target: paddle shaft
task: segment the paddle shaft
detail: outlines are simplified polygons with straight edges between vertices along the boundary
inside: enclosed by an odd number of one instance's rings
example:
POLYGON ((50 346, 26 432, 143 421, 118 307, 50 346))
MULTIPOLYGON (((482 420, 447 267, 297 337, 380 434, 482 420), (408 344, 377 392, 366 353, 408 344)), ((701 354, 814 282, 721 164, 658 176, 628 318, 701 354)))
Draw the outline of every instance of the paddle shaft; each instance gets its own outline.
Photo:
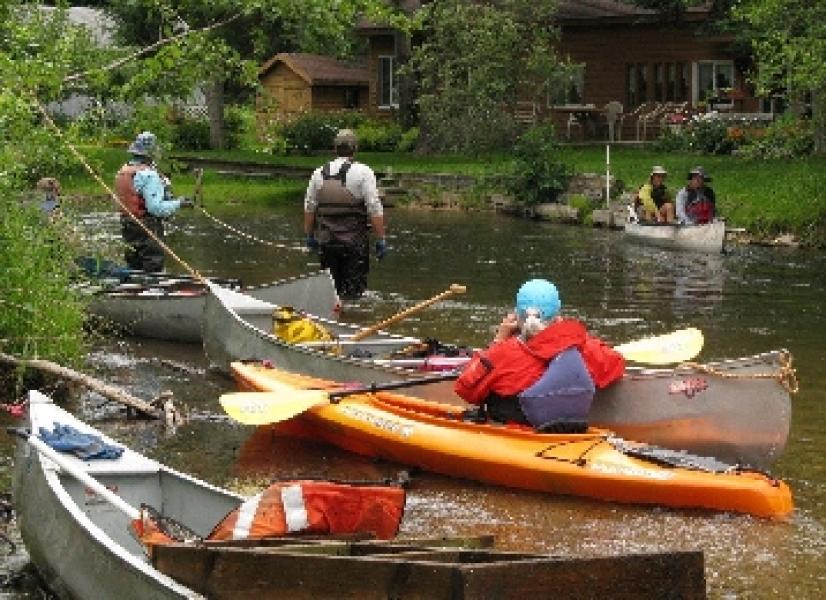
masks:
POLYGON ((414 306, 400 312, 374 325, 357 332, 351 339, 351 341, 358 341, 371 335, 381 329, 397 322, 441 300, 454 294, 460 294, 466 291, 466 287, 456 284, 452 284, 449 289, 437 295, 414 306))
POLYGON ((454 380, 458 378, 459 373, 454 371, 440 375, 411 380, 403 380, 379 384, 373 383, 367 386, 331 392, 329 394, 330 403, 338 403, 341 398, 351 395, 369 393, 407 388, 441 382, 454 380))
POLYGON ((91 489, 121 511, 132 520, 140 518, 140 511, 132 506, 91 476, 85 471, 80 469, 68 459, 42 441, 39 437, 22 430, 11 428, 8 431, 26 440, 29 445, 58 465, 64 471, 91 489))

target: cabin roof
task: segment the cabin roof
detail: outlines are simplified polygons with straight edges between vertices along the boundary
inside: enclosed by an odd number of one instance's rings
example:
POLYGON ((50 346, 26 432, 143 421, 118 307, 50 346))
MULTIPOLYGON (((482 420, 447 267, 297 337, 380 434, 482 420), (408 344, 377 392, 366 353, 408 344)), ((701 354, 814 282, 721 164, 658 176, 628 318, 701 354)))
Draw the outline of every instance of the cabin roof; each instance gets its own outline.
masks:
POLYGON ((366 65, 340 60, 333 57, 314 54, 298 53, 279 53, 266 62, 259 71, 259 78, 264 76, 280 63, 284 64, 298 75, 310 85, 320 84, 335 85, 368 85, 369 75, 366 65))

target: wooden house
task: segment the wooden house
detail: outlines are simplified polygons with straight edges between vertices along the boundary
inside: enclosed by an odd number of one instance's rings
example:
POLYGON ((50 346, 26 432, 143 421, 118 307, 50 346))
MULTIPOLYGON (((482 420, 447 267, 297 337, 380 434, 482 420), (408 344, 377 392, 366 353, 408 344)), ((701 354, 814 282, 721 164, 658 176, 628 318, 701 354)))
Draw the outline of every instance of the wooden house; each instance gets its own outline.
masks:
MULTIPOLYGON (((516 103, 521 119, 527 121, 554 120, 559 131, 569 135, 603 136, 607 134, 607 114, 613 114, 617 124, 616 136, 623 139, 650 138, 666 123, 668 115, 686 111, 718 110, 721 114, 744 113, 770 113, 774 107, 754 97, 744 74, 750 59, 738 50, 731 35, 714 32, 715 18, 709 3, 689 8, 679 16, 663 14, 612 0, 561 0, 556 20, 561 32, 558 51, 577 65, 570 81, 550 83, 543 102, 516 103), (613 112, 606 109, 610 102, 613 112)), ((409 42, 392 29, 363 22, 357 30, 369 40, 368 78, 370 83, 368 112, 375 114, 392 114, 405 100, 404 82, 397 80, 396 69, 409 51, 409 42)))
POLYGON ((346 62, 327 56, 299 53, 280 53, 268 60, 259 71, 259 80, 263 89, 258 99, 259 118, 271 118, 286 119, 306 111, 368 110, 369 81, 368 70, 363 64, 346 62))

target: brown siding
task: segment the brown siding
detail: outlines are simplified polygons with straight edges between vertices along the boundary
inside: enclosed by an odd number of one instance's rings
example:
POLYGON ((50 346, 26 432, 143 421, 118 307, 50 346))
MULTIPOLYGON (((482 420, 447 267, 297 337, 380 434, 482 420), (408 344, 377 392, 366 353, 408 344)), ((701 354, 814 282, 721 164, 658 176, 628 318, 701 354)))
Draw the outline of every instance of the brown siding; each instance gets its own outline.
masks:
POLYGON ((285 117, 311 108, 311 92, 309 84, 294 72, 283 64, 279 64, 263 77, 261 82, 265 92, 277 103, 276 114, 280 117, 285 117))

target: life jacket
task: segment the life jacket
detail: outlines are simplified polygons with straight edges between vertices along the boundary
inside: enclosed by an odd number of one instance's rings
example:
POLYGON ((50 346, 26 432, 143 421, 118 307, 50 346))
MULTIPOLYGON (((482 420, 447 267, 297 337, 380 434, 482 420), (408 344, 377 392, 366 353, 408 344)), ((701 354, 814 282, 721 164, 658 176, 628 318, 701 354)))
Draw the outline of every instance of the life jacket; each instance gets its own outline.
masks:
POLYGON ((336 175, 330 175, 331 163, 327 163, 322 169, 322 175, 323 183, 317 194, 316 222, 318 229, 317 238, 320 244, 349 245, 368 235, 368 215, 365 203, 362 199, 358 199, 345 187, 347 173, 352 165, 351 161, 344 161, 336 175))
POLYGON ((709 223, 713 220, 715 211, 715 196, 712 189, 705 187, 701 196, 696 189, 687 189, 687 198, 684 210, 694 224, 704 224, 709 223))
POLYGON ((334 339, 327 329, 310 319, 302 316, 296 312, 292 306, 284 306, 273 310, 273 333, 282 340, 290 344, 312 341, 329 341, 334 339))
POLYGON ((546 370, 537 381, 518 395, 519 404, 527 420, 535 427, 560 419, 575 419, 586 420, 595 392, 595 387, 580 351, 575 348, 568 348, 552 359, 546 370))
POLYGON ((120 203, 120 211, 125 214, 127 211, 138 218, 143 218, 147 213, 145 201, 141 195, 137 193, 134 187, 133 180, 137 172, 152 167, 147 164, 136 164, 132 165, 127 163, 120 168, 115 178, 115 191, 120 203))
POLYGON ((469 403, 480 404, 492 393, 502 397, 515 396, 536 382, 546 370, 550 361, 561 352, 570 348, 576 348, 580 350, 589 374, 597 388, 603 388, 622 376, 624 372, 624 360, 621 355, 596 338, 588 335, 583 324, 573 319, 557 320, 526 342, 514 336, 474 355, 455 383, 454 389, 457 394, 469 403))
POLYGON ((208 540, 252 539, 297 534, 321 535, 326 534, 361 533, 372 535, 379 539, 392 539, 397 533, 404 510, 406 493, 401 486, 358 485, 312 480, 299 480, 274 483, 261 493, 247 500, 225 517, 208 536, 208 540))

